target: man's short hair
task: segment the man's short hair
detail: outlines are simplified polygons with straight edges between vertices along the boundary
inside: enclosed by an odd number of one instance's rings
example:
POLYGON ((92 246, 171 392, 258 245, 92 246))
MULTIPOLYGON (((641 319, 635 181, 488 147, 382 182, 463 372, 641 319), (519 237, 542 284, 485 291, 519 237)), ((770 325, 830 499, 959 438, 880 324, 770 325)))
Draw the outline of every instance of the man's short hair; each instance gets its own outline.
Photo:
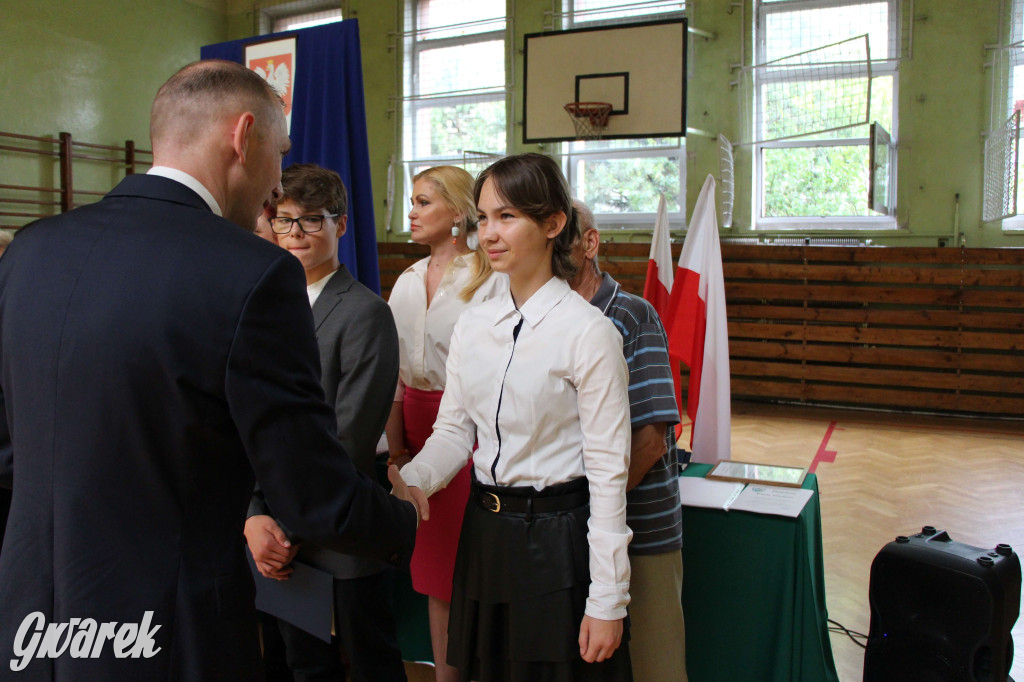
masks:
POLYGON ((251 70, 237 63, 223 60, 202 60, 187 65, 174 74, 158 90, 151 109, 150 134, 154 146, 165 140, 183 144, 196 137, 196 132, 211 124, 225 111, 252 111, 258 118, 256 132, 261 134, 283 105, 281 98, 267 81, 251 70))
POLYGON ((589 229, 596 228, 593 213, 585 203, 578 199, 573 199, 573 208, 577 215, 577 219, 581 236, 589 229))
POLYGON ((310 210, 326 209, 328 213, 342 216, 347 215, 347 194, 345 186, 338 173, 314 164, 293 164, 282 171, 282 179, 283 195, 279 201, 290 200, 310 210))

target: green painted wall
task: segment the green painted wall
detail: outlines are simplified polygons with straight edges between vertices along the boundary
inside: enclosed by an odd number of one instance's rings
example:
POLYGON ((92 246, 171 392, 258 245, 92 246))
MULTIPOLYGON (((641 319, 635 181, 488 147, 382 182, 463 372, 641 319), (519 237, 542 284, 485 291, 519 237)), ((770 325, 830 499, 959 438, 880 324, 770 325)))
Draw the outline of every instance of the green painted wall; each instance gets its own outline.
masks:
MULTIPOLYGON (((257 23, 253 7, 281 4, 278 0, 257 3, 241 0, 110 0, 75 3, 45 0, 24 3, 0 0, 0 36, 5 46, 5 68, 0 76, 0 129, 47 136, 66 129, 82 140, 115 144, 129 138, 148 144, 148 107, 155 89, 174 69, 195 58, 203 44, 251 36, 257 23)), ((987 127, 990 74, 985 65, 991 58, 984 45, 997 44, 1000 3, 995 0, 914 0, 912 25, 913 55, 899 66, 898 232, 871 235, 875 243, 934 246, 941 237, 953 243, 959 193, 959 229, 968 246, 1024 246, 1024 234, 1005 233, 999 224, 981 224, 983 129, 987 127)), ((379 239, 402 239, 406 200, 397 195, 389 233, 385 225, 388 164, 399 149, 396 117, 400 111, 402 0, 340 0, 344 15, 360 21, 369 140, 379 239)), ((723 0, 698 0, 690 4, 691 25, 716 35, 711 39, 691 35, 691 75, 688 85, 688 122, 691 127, 739 139, 740 105, 734 65, 751 60, 752 0, 745 0, 745 9, 723 0)), ((509 63, 515 92, 509 102, 510 152, 533 151, 521 145, 522 35, 545 29, 552 0, 507 0, 515 44, 509 63)), ((692 134, 686 143, 689 211, 707 174, 719 175, 717 142, 692 134)), ((751 234, 751 154, 742 147, 736 153, 736 199, 732 235, 751 234)), ((0 175, 11 162, 0 157, 0 175)))
MULTIPOLYGON (((224 39, 226 26, 222 0, 108 0, 98 1, 34 0, 27 2, 0 0, 0 43, 5 51, 0 76, 0 131, 54 138, 61 132, 70 132, 75 140, 116 146, 131 138, 139 147, 149 149, 149 109, 157 88, 178 68, 198 58, 200 46, 224 39)), ((48 158, 3 152, 0 156, 0 184, 54 184, 57 164, 48 158)), ((106 164, 76 163, 75 187, 104 191, 116 183, 124 172, 106 164)))
POLYGON ((47 135, 66 130, 81 140, 109 144, 131 138, 148 148, 148 112, 155 92, 173 71, 198 58, 200 46, 224 39, 226 24, 222 9, 216 9, 216 3, 179 0, 108 0, 98 1, 34 0, 28 2, 1 0, 0 5, 0 42, 4 47, 4 68, 0 70, 0 129, 33 135, 47 135))

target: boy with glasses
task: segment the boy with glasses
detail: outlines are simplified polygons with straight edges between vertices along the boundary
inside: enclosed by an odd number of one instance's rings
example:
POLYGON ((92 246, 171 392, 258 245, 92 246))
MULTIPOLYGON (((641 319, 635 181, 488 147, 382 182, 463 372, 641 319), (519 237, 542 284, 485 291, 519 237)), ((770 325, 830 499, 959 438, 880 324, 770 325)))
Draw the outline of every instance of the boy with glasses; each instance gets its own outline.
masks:
MULTIPOLYGON (((354 279, 338 258, 338 242, 347 228, 347 193, 336 172, 311 164, 295 164, 282 172, 283 195, 270 224, 280 246, 296 256, 303 265, 321 359, 321 382, 328 402, 335 406, 339 438, 359 470, 373 476, 376 448, 390 410, 399 367, 397 334, 391 310, 381 298, 354 279)), ((335 636, 329 644, 285 621, 279 621, 289 664, 296 682, 309 679, 345 681, 339 648, 343 647, 350 661, 352 682, 406 680, 389 599, 393 569, 380 561, 336 553, 317 546, 290 541, 257 490, 250 507, 245 534, 259 572, 266 578, 286 580, 293 558, 334 575, 333 593, 322 597, 333 601, 335 636)))

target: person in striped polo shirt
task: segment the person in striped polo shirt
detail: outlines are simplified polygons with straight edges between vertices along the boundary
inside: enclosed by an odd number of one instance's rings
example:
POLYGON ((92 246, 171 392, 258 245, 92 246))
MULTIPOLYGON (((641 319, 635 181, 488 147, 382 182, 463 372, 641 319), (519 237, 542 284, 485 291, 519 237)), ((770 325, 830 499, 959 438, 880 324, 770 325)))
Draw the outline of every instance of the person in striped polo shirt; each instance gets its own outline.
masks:
POLYGON ((685 657, 685 632, 681 601, 682 583, 682 523, 678 481, 678 466, 674 426, 679 422, 666 334, 656 311, 646 300, 622 290, 620 284, 598 267, 597 258, 600 239, 591 211, 581 202, 575 200, 573 206, 578 215, 581 236, 574 246, 573 256, 580 270, 570 282, 572 289, 604 312, 623 336, 623 349, 629 372, 629 392, 632 438, 627 488, 627 523, 634 535, 628 551, 631 565, 630 646, 634 679, 648 682, 686 680, 685 657))

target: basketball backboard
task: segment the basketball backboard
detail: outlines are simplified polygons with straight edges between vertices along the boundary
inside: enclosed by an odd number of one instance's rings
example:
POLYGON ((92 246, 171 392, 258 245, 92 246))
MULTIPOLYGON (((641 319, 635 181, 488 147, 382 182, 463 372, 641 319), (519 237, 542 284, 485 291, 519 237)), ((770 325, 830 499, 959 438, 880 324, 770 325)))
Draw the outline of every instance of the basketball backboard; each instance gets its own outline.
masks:
POLYGON ((602 139, 616 139, 685 136, 685 89, 687 24, 685 19, 529 34, 525 36, 523 126, 525 143, 577 140, 577 134, 563 106, 571 102, 607 102, 613 105, 602 139))

